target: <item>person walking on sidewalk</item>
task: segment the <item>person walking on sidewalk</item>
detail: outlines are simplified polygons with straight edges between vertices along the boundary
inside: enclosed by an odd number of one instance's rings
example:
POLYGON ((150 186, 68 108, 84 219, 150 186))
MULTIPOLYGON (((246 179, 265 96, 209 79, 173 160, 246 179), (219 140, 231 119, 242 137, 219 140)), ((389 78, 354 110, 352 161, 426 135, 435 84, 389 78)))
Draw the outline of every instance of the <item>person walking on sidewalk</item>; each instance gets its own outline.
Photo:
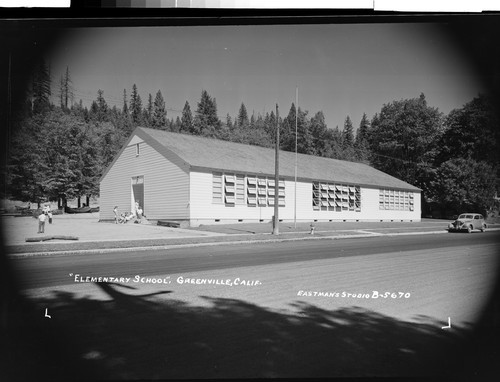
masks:
POLYGON ((115 206, 113 210, 114 214, 115 225, 116 224, 118 224, 119 220, 118 206, 115 206))
POLYGON ((45 213, 41 213, 38 218, 38 233, 44 233, 45 222, 47 217, 47 214, 45 213))

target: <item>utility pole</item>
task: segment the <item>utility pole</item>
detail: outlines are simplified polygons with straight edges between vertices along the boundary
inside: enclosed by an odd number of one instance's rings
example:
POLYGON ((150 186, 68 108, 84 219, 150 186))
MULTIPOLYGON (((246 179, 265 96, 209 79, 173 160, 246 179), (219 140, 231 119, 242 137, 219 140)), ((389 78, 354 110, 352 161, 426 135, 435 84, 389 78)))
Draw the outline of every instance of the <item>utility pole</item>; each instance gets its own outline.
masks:
POLYGON ((296 108, 295 112, 296 116, 295 121, 295 175, 294 196, 294 226, 296 229, 296 220, 297 198, 297 157, 298 135, 298 127, 297 129, 298 123, 298 87, 296 87, 296 108))
POLYGON ((279 121, 278 108, 278 104, 276 104, 276 131, 275 154, 275 184, 274 207, 273 231, 273 235, 279 235, 279 147, 280 143, 279 132, 279 121))
POLYGON ((11 75, 12 67, 12 53, 9 51, 8 71, 7 96, 8 94, 7 115, 7 124, 5 140, 5 150, 4 177, 4 197, 6 200, 8 196, 7 194, 8 172, 8 167, 10 151, 11 130, 12 130, 11 122, 12 116, 12 73, 11 75))

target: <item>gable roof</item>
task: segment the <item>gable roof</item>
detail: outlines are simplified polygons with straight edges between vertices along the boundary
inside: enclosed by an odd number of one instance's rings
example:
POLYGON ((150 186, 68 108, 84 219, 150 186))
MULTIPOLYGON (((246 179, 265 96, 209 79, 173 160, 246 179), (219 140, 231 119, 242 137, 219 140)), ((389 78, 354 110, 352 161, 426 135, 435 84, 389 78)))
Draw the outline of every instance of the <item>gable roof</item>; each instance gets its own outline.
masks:
MULTIPOLYGON (((203 137, 165 131, 154 129, 138 127, 132 134, 140 137, 167 158, 171 159, 173 155, 189 166, 191 170, 213 170, 261 175, 274 176, 275 168, 275 150, 261 147, 203 137)), ((300 180, 334 182, 384 188, 391 188, 415 191, 420 191, 420 189, 365 164, 301 154, 297 154, 297 178, 300 180)), ((295 178, 295 152, 279 151, 279 176, 285 178, 295 178)))

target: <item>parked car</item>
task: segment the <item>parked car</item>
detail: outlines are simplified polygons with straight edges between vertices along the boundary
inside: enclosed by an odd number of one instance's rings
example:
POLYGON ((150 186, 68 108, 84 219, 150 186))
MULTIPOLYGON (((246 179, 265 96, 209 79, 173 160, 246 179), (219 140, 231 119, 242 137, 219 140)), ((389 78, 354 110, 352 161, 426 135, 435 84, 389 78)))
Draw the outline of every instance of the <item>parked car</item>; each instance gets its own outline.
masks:
POLYGON ((481 214, 475 213, 464 213, 460 214, 456 220, 448 225, 448 232, 466 231, 470 233, 474 230, 479 230, 482 232, 486 231, 487 225, 485 222, 484 218, 481 214))

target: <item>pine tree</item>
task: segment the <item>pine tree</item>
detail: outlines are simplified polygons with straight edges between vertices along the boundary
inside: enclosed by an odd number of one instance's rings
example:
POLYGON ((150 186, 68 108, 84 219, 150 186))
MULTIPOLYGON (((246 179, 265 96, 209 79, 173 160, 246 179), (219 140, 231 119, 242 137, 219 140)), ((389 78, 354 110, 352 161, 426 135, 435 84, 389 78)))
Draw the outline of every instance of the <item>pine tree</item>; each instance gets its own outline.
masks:
POLYGON ((200 134, 208 136, 215 136, 220 129, 222 124, 218 117, 217 112, 217 108, 216 99, 211 97, 206 90, 202 91, 201 99, 198 105, 195 116, 193 125, 195 134, 200 134))
POLYGON ((240 107, 237 119, 237 126, 240 128, 244 128, 248 127, 249 123, 249 120, 247 110, 243 102, 240 107))
POLYGON ((145 115, 144 122, 148 127, 152 126, 153 108, 153 102, 151 93, 149 93, 148 98, 148 102, 147 107, 144 112, 145 115))
POLYGON ((354 146, 356 150, 358 159, 363 162, 368 162, 369 156, 369 147, 368 138, 370 123, 365 113, 364 112, 361 120, 360 125, 356 133, 356 137, 354 146))
POLYGON ((287 116, 284 120, 281 126, 280 135, 280 146, 283 150, 295 152, 295 134, 296 112, 296 107, 294 103, 292 103, 289 112, 287 116))
POLYGON ((51 81, 48 68, 42 59, 39 64, 36 68, 33 77, 32 89, 33 95, 33 112, 36 114, 47 112, 50 108, 51 81))
POLYGON ((342 140, 344 149, 351 148, 353 147, 354 141, 354 131, 353 127, 352 122, 349 116, 347 116, 344 123, 344 128, 342 134, 342 140))
POLYGON ((181 127, 181 118, 178 116, 177 116, 174 124, 173 127, 172 131, 177 132, 179 132, 181 127))
POLYGON ((142 124, 142 101, 140 96, 138 93, 136 84, 133 85, 133 86, 130 103, 130 111, 133 124, 138 125, 142 124))
POLYGON ((160 90, 156 93, 153 109, 152 122, 151 124, 153 128, 160 129, 166 129, 166 125, 167 113, 165 107, 165 103, 162 95, 160 90))
POLYGON ((124 89, 123 92, 123 102, 122 113, 127 116, 128 116, 129 112, 127 101, 126 89, 124 89))
POLYGON ((96 105, 97 103, 97 120, 101 122, 103 121, 107 121, 108 119, 108 106, 104 98, 103 94, 104 94, 103 90, 99 89, 98 91, 97 100, 96 105))
POLYGON ((307 117, 308 111, 302 111, 299 106, 298 110, 297 129, 297 152, 305 154, 314 154, 313 142, 313 138, 310 129, 310 123, 307 117))
POLYGON ((73 95, 71 83, 72 85, 72 83, 69 72, 69 67, 67 67, 66 70, 64 77, 62 77, 61 84, 61 105, 64 105, 64 109, 68 109, 68 101, 73 99, 73 95))
POLYGON ((181 121, 180 132, 187 133, 194 133, 193 118, 189 103, 186 100, 182 113, 181 121))
POLYGON ((227 112, 226 119, 226 127, 230 130, 232 130, 234 126, 233 125, 231 116, 227 112))
POLYGON ((313 151, 314 155, 325 156, 327 152, 327 143, 326 145, 327 137, 327 127, 325 122, 325 118, 323 112, 319 111, 315 115, 310 122, 310 129, 312 137, 312 141, 313 151))
POLYGON ((59 97, 60 103, 60 107, 63 111, 65 108, 64 101, 65 97, 64 92, 64 76, 62 75, 61 74, 60 83, 59 97))

